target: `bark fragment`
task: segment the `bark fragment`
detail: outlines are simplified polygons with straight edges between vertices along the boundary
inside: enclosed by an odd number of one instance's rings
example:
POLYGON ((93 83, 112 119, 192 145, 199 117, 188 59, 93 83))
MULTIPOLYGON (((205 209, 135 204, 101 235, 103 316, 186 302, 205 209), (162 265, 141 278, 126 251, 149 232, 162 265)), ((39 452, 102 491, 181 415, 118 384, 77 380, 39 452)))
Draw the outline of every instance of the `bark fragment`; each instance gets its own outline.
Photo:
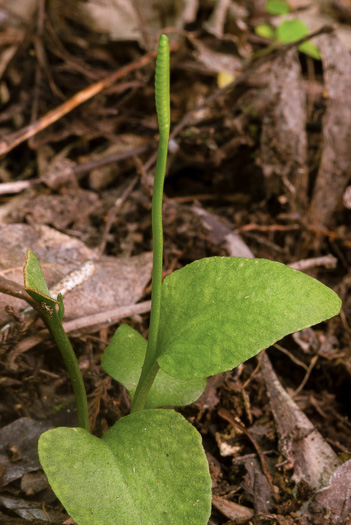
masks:
POLYGON ((267 355, 263 353, 261 363, 261 369, 270 399, 271 405, 279 436, 279 448, 282 454, 292 463, 294 471, 293 480, 297 483, 302 480, 308 484, 312 489, 317 490, 328 485, 331 477, 340 463, 337 456, 329 445, 307 417, 298 407, 281 385, 274 371, 267 355))
POLYGON ((291 49, 287 53, 279 55, 272 65, 269 89, 270 91, 271 103, 263 120, 261 139, 261 155, 262 167, 268 194, 277 194, 284 192, 287 196, 291 211, 303 212, 306 208, 308 183, 308 172, 306 164, 306 146, 307 142, 305 127, 306 122, 305 93, 303 87, 300 66, 296 49, 291 49))
POLYGON ((310 225, 322 228, 328 228, 332 226, 335 212, 342 201, 343 195, 351 176, 351 92, 350 88, 351 82, 351 55, 344 45, 334 34, 319 36, 318 43, 321 51, 324 70, 325 87, 328 95, 327 108, 323 120, 323 150, 321 162, 318 173, 308 214, 308 221, 310 225))

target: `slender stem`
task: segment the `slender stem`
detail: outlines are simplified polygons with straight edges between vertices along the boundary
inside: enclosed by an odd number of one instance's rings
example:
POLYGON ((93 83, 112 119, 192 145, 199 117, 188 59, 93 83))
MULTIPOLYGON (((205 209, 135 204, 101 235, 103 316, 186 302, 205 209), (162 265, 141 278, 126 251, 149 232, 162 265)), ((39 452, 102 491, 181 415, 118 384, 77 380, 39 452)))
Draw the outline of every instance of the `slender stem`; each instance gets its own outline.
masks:
POLYGON ((76 402, 77 412, 78 426, 90 432, 87 397, 81 371, 79 367, 77 359, 68 337, 63 328, 57 312, 53 312, 51 315, 46 312, 44 314, 45 319, 59 349, 63 358, 69 374, 76 402))
POLYGON ((147 369, 143 366, 142 374, 139 381, 132 403, 131 409, 131 413, 144 409, 147 397, 150 390, 160 367, 155 360, 153 365, 147 369))
POLYGON ((153 255, 152 285, 150 323, 147 350, 140 379, 132 402, 131 412, 135 412, 144 408, 147 396, 159 368, 156 362, 157 340, 160 315, 161 305, 161 291, 162 277, 163 253, 162 203, 164 179, 167 158, 168 138, 168 134, 160 133, 160 138, 153 191, 152 206, 153 255))
POLYGON ((157 357, 157 341, 161 307, 161 292, 163 257, 163 238, 162 213, 163 191, 167 160, 170 121, 169 116, 169 62, 168 39, 165 35, 161 35, 156 67, 156 105, 159 123, 159 144, 153 191, 152 206, 153 257, 151 308, 149 334, 147 349, 140 379, 132 403, 131 412, 135 412, 144 408, 147 396, 158 371, 159 367, 156 361, 157 357), (158 75, 165 83, 161 94, 157 84, 159 80, 158 75), (160 51, 163 45, 163 52, 160 51))

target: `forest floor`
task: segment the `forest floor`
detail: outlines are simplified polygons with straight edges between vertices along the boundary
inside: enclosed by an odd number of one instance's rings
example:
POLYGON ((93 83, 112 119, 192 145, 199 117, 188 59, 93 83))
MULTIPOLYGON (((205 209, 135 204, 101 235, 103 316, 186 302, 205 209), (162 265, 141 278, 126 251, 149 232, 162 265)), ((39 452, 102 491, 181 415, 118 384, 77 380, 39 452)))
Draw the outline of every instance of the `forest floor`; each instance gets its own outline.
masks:
POLYGON ((73 271, 81 284, 65 285, 65 323, 81 367, 88 394, 91 428, 98 437, 130 410, 128 394, 101 369, 101 356, 119 323, 124 321, 147 337, 151 283, 151 199, 158 134, 154 102, 155 51, 161 30, 169 35, 171 44, 171 135, 164 201, 164 276, 194 260, 211 256, 256 257, 278 261, 305 272, 335 290, 344 303, 339 317, 289 336, 233 370, 212 378, 200 399, 180 412, 201 432, 213 482, 213 510, 209 524, 351 524, 351 322, 351 185, 351 5, 349 1, 290 0, 287 20, 300 19, 312 34, 322 59, 303 53, 295 42, 285 45, 258 35, 257 26, 264 24, 275 32, 285 18, 267 13, 265 1, 117 2, 69 2, 37 0, 5 1, 0 10, 0 232, 0 524, 73 523, 52 491, 37 459, 38 436, 50 427, 76 425, 73 395, 67 372, 58 351, 42 323, 23 301, 23 267, 27 247, 40 259, 50 288, 62 288, 62 278, 73 271), (95 274, 88 272, 87 262, 94 262, 95 274))

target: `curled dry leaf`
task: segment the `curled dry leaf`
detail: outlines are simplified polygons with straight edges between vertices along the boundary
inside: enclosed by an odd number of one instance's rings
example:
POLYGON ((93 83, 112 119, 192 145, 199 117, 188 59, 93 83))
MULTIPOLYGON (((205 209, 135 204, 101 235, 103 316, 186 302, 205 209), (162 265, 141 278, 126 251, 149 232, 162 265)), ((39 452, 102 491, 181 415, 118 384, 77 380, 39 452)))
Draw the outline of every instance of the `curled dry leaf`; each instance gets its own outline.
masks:
MULTIPOLYGON (((143 291, 151 276, 152 262, 152 255, 148 253, 130 258, 98 257, 96 253, 78 240, 63 234, 46 226, 35 227, 23 224, 0 225, 0 230, 2 241, 2 250, 0 256, 0 275, 19 283, 23 283, 23 267, 26 255, 26 248, 32 250, 40 260, 49 288, 55 288, 55 293, 59 291, 56 284, 69 274, 73 275, 76 280, 80 268, 84 273, 84 277, 72 290, 72 285, 64 298, 65 310, 65 320, 70 320, 109 310, 121 306, 127 306, 135 303, 141 298, 143 291), (89 260, 89 271, 85 271, 89 260), (96 271, 91 271, 93 265, 96 271)), ((10 320, 5 308, 9 304, 18 312, 26 306, 25 302, 0 293, 0 323, 2 324, 10 320)))

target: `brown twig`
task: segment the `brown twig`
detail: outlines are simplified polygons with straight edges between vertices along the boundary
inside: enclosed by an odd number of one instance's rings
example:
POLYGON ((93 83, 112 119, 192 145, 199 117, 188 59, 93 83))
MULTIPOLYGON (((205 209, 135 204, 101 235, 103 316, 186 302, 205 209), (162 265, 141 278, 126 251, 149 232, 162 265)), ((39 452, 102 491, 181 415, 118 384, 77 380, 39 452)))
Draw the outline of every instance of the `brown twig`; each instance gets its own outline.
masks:
POLYGON ((254 447, 260 460, 261 464, 262 472, 266 477, 273 495, 275 498, 276 492, 273 482, 272 477, 269 471, 265 457, 263 452, 258 444, 251 434, 242 424, 238 423, 230 413, 230 412, 223 408, 219 408, 218 415, 240 431, 245 434, 250 441, 254 447))
POLYGON ((9 194, 14 194, 22 192, 24 190, 41 182, 40 179, 36 178, 35 179, 27 180, 23 180, 1 183, 0 184, 0 195, 9 194))
POLYGON ((295 354, 293 354, 279 344, 275 343, 273 346, 286 355, 297 365, 305 369, 306 373, 308 370, 308 366, 300 360, 293 355, 295 354))
MULTIPOLYGON (((5 137, 0 142, 0 157, 5 155, 17 146, 35 135, 52 124, 77 107, 90 99, 122 78, 134 71, 144 67, 156 57, 157 51, 153 51, 146 54, 140 58, 121 68, 105 78, 91 85, 77 93, 72 97, 59 106, 50 111, 45 115, 36 121, 26 126, 20 130, 5 137)), ((172 52, 179 47, 176 43, 169 47, 172 52)))
MULTIPOLYGON (((122 306, 113 310, 103 312, 64 322, 63 327, 66 333, 75 333, 83 329, 94 329, 102 325, 109 325, 131 316, 149 312, 151 308, 151 301, 144 301, 144 302, 126 306, 122 306)), ((15 370, 16 368, 15 362, 18 356, 32 348, 50 337, 50 333, 46 328, 37 333, 29 336, 19 342, 14 348, 10 356, 9 365, 11 369, 15 370)))
POLYGON ((117 215, 121 208, 123 204, 126 200, 134 188, 138 180, 138 176, 135 176, 124 189, 120 197, 118 197, 113 206, 108 212, 108 216, 102 236, 102 240, 99 247, 98 252, 101 256, 103 254, 107 243, 107 239, 108 235, 117 215))
POLYGON ((292 393, 291 397, 293 398, 297 396, 303 389, 307 382, 311 374, 312 370, 316 364, 317 361, 319 357, 318 355, 314 355, 311 360, 307 371, 302 381, 296 390, 292 393))
POLYGON ((26 291, 24 287, 17 283, 2 276, 0 276, 0 293, 3 293, 19 299, 25 300, 28 304, 34 308, 38 305, 29 295, 26 291))
POLYGON ((140 155, 150 150, 150 145, 146 144, 125 151, 112 154, 102 158, 77 165, 72 168, 72 172, 76 175, 80 175, 87 172, 107 165, 116 162, 140 155))
POLYGON ((109 325, 122 319, 130 316, 149 312, 151 308, 151 301, 144 301, 144 302, 126 306, 122 306, 109 311, 103 312, 64 322, 63 326, 66 332, 69 333, 75 332, 84 328, 89 328, 105 324, 109 325))
MULTIPOLYGON (((85 162, 72 167, 72 173, 78 176, 90 171, 119 161, 128 159, 132 157, 135 157, 149 151, 151 146, 147 144, 103 157, 97 160, 85 162)), ((23 180, 1 183, 0 184, 0 195, 7 194, 15 194, 27 189, 32 186, 46 182, 38 178, 28 180, 23 180)))

